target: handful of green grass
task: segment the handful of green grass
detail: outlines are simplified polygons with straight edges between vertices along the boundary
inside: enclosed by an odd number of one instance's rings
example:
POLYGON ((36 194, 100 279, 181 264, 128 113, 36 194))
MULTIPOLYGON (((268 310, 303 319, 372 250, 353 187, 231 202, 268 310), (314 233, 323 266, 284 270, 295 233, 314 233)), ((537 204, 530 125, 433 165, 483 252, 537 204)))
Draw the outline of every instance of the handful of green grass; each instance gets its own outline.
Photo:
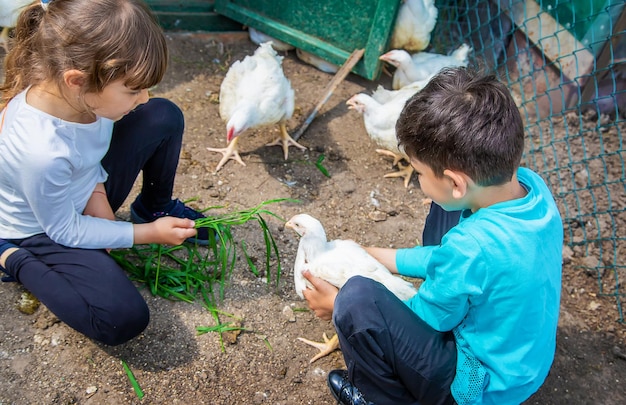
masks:
MULTIPOLYGON (((275 285, 279 284, 281 271, 279 250, 263 215, 269 215, 284 220, 264 207, 270 204, 285 201, 294 201, 287 199, 267 200, 252 208, 224 214, 209 216, 196 220, 196 228, 209 227, 209 244, 205 247, 187 244, 176 246, 168 246, 156 244, 144 245, 137 245, 129 249, 111 251, 111 255, 130 275, 131 279, 147 286, 152 294, 166 298, 191 302, 201 295, 207 309, 211 310, 214 306, 217 291, 220 300, 223 296, 226 282, 230 279, 237 257, 237 243, 232 233, 232 228, 255 220, 260 226, 265 244, 265 258, 264 265, 265 275, 268 285, 272 280, 272 257, 276 258, 275 285)), ((258 277, 261 273, 248 253, 245 241, 241 241, 241 248, 251 271, 258 277)))

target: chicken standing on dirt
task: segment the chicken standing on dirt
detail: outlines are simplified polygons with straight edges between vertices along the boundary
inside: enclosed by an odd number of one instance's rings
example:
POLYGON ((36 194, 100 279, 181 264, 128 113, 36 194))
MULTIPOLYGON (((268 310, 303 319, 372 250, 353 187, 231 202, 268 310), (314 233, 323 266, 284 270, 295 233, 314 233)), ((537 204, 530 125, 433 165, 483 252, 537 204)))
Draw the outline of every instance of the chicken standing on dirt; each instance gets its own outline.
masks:
POLYGON ((414 168, 409 164, 405 166, 399 162, 403 159, 408 162, 408 157, 398 149, 398 143, 395 128, 395 124, 407 100, 425 86, 430 78, 425 79, 427 80, 415 82, 399 90, 387 90, 381 86, 370 96, 364 93, 356 94, 347 101, 348 108, 356 111, 362 115, 367 134, 381 149, 376 149, 376 153, 392 157, 394 166, 398 166, 400 170, 383 175, 385 178, 394 177, 400 177, 404 179, 404 186, 408 187, 414 168))
POLYGON ((288 146, 295 146, 303 150, 307 148, 292 139, 286 129, 286 121, 291 118, 294 110, 294 91, 289 80, 285 77, 282 67, 282 59, 272 47, 271 41, 260 45, 252 56, 247 56, 241 61, 236 61, 230 68, 221 84, 219 113, 222 119, 226 122, 228 148, 206 148, 211 151, 222 153, 223 157, 216 167, 216 171, 220 170, 229 159, 233 159, 245 166, 237 150, 238 137, 246 130, 278 123, 282 137, 266 146, 279 145, 283 146, 284 158, 288 159, 288 146))
POLYGON ((416 81, 424 80, 433 76, 446 67, 467 66, 469 53, 473 49, 466 44, 462 44, 449 55, 426 52, 419 52, 412 55, 405 50, 397 49, 392 50, 380 56, 379 59, 388 63, 396 68, 392 80, 392 88, 397 90, 416 81))
MULTIPOLYGON (((316 277, 324 279, 336 287, 341 288, 349 278, 358 275, 373 279, 383 284, 400 299, 407 300, 416 294, 417 290, 411 283, 393 274, 384 266, 370 255, 358 244, 351 240, 338 240, 328 241, 325 230, 319 220, 307 214, 294 215, 284 226, 293 230, 301 237, 299 244, 294 265, 294 283, 297 294, 304 299, 302 291, 307 288, 313 288, 304 277, 302 273, 307 270, 316 277)), ((320 343, 301 338, 298 339, 317 348, 321 351, 309 361, 312 362, 338 349, 338 339, 336 335, 329 340, 324 334, 324 342, 320 343)))

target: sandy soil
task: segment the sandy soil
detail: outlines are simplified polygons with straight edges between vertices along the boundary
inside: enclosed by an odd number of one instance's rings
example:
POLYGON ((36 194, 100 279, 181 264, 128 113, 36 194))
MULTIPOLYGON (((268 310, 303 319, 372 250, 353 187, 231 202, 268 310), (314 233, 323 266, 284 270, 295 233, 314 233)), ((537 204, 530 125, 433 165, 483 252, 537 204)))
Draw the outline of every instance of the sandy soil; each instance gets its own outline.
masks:
MULTIPOLYGON (((334 404, 326 386, 327 372, 344 366, 340 351, 309 365, 316 350, 296 340, 300 336, 316 340, 334 331, 331 323, 316 318, 294 292, 291 270, 299 239, 276 219, 267 218, 281 253, 282 277, 277 289, 251 273, 241 255, 218 308, 241 318, 243 326, 254 332, 244 332, 222 350, 217 333, 196 334, 196 326, 211 326, 216 323, 200 302, 190 304, 165 300, 141 289, 152 311, 151 323, 142 335, 127 344, 113 348, 94 343, 61 323, 43 306, 28 316, 15 307, 24 289, 15 283, 0 284, 0 404, 334 404), (140 400, 133 390, 120 361, 126 361, 146 396, 140 400)), ((215 36, 200 34, 168 34, 172 55, 168 76, 153 94, 173 99, 184 111, 187 125, 175 193, 182 199, 197 198, 196 205, 201 208, 224 205, 226 211, 252 207, 264 201, 279 198, 297 198, 301 203, 278 203, 267 208, 285 218, 304 211, 320 218, 331 238, 353 239, 367 245, 405 247, 418 243, 427 209, 415 178, 406 189, 400 179, 385 179, 382 175, 394 170, 390 161, 378 156, 364 129, 360 115, 346 108, 345 101, 356 92, 370 92, 379 84, 351 75, 339 86, 300 141, 310 149, 304 152, 292 149, 286 162, 279 147, 265 147, 278 133, 272 128, 243 135, 239 145, 246 167, 231 161, 218 173, 213 171, 221 155, 206 151, 206 147, 225 146, 225 126, 218 114, 218 89, 230 63, 252 53, 256 46, 241 36, 215 36), (315 165, 321 154, 331 177, 326 177, 315 165)), ((619 323, 614 300, 597 296, 597 279, 574 268, 575 253, 564 267, 563 298, 555 363, 543 387, 526 403, 531 404, 626 404, 626 326, 619 323)), ((290 132, 302 123, 332 77, 304 64, 291 53, 285 56, 284 68, 296 92, 296 112, 289 124, 290 132)), ((245 241, 254 260, 264 260, 262 236, 256 224, 235 228, 235 237, 245 241)), ((121 218, 129 217, 126 205, 118 213, 121 218)), ((389 78, 383 77, 379 82, 389 88, 389 78)))

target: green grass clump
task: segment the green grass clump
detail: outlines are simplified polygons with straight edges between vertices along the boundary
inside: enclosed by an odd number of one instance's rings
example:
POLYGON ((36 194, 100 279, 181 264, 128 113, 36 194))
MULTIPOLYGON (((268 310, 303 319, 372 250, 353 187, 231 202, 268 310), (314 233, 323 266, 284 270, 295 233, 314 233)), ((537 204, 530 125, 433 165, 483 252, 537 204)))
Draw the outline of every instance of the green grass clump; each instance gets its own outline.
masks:
MULTIPOLYGON (((277 218, 284 222, 285 220, 265 208, 269 204, 285 201, 293 201, 288 199, 267 200, 252 208, 224 214, 209 216, 196 220, 196 228, 206 227, 212 230, 208 246, 185 244, 177 246, 168 246, 157 244, 137 245, 129 249, 111 251, 111 255, 129 274, 131 279, 148 287, 153 295, 176 300, 191 302, 200 296, 208 310, 214 310, 216 298, 223 298, 225 286, 231 275, 237 259, 237 243, 232 233, 232 228, 255 220, 260 226, 265 244, 265 258, 264 265, 265 275, 268 285, 272 282, 272 257, 276 258, 275 286, 280 282, 281 268, 278 247, 263 215, 269 215, 277 218)), ((241 241, 241 248, 251 271, 258 277, 261 273, 248 253, 245 241, 241 241)))

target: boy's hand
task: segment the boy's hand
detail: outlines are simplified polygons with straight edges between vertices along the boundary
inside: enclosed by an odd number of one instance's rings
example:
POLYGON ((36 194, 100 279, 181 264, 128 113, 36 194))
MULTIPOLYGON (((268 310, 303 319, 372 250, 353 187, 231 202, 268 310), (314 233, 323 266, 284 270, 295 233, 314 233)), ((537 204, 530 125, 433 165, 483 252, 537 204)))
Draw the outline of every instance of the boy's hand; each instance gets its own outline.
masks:
POLYGON ((314 311, 315 315, 324 320, 331 320, 334 307, 334 301, 339 291, 337 287, 320 278, 314 276, 307 270, 303 272, 303 276, 313 285, 313 289, 308 288, 303 291, 304 298, 307 300, 310 310, 314 311))

